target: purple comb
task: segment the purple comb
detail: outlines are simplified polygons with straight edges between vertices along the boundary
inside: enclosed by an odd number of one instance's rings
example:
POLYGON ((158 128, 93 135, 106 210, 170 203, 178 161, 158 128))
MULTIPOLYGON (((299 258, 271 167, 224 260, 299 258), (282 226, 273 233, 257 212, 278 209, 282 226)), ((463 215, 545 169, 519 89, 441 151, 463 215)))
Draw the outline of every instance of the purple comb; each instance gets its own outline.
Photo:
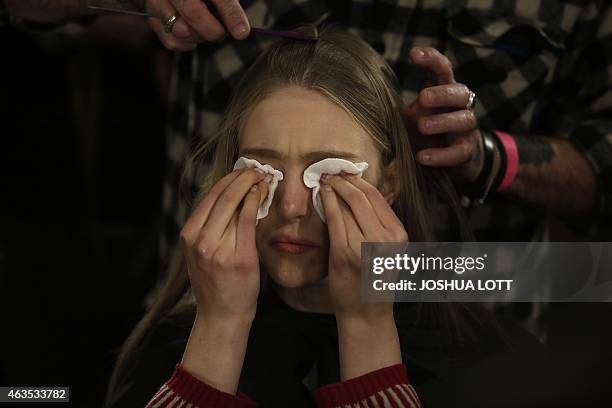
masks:
POLYGON ((312 36, 296 32, 290 31, 285 31, 273 30, 255 27, 251 27, 251 33, 258 34, 271 37, 276 37, 297 40, 306 41, 310 41, 314 42, 318 40, 317 38, 312 36))

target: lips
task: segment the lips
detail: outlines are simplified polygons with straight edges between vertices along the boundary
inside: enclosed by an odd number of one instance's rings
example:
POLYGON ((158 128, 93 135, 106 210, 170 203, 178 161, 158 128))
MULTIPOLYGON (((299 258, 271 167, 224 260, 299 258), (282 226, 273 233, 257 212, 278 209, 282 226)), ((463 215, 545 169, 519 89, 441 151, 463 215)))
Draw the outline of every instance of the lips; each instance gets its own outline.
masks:
POLYGON ((302 253, 321 246, 316 243, 306 239, 296 237, 292 237, 287 235, 280 235, 273 237, 270 241, 270 245, 282 252, 295 254, 298 253, 302 253))

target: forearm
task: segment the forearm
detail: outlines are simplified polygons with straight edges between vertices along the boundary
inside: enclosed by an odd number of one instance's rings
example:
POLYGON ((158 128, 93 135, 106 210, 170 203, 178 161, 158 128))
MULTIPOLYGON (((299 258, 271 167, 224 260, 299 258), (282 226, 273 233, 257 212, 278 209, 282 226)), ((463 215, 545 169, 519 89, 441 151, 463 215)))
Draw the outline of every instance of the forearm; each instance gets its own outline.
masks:
POLYGON ((560 138, 533 136, 514 136, 517 147, 519 159, 519 166, 516 178, 502 193, 512 199, 544 209, 560 216, 576 218, 587 217, 595 213, 598 200, 598 188, 595 174, 592 167, 583 153, 578 150, 574 145, 565 139, 560 138))
POLYGON ((240 322, 229 322, 197 317, 191 332, 181 363, 183 367, 198 379, 221 391, 236 395, 238 384, 246 350, 247 342, 251 324, 251 320, 240 322))
POLYGON ((398 332, 392 316, 380 319, 374 322, 355 319, 338 319, 338 328, 341 380, 348 380, 382 368, 398 364, 402 362, 398 332))

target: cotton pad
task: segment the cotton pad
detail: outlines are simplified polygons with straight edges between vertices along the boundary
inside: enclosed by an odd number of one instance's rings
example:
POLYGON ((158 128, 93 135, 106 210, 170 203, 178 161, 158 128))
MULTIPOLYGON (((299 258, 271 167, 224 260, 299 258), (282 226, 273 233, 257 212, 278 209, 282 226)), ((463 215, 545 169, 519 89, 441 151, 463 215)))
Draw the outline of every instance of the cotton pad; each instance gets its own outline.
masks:
POLYGON ((341 173, 343 171, 347 173, 359 175, 361 177, 363 173, 368 167, 368 163, 365 162, 355 163, 342 159, 334 158, 327 158, 311 165, 306 169, 303 176, 303 180, 306 186, 313 189, 312 194, 312 200, 314 208, 323 222, 326 223, 326 219, 322 202, 320 196, 320 179, 322 174, 328 174, 333 175, 341 173))
POLYGON ((263 165, 255 159, 251 159, 244 157, 240 157, 236 162, 233 169, 235 170, 243 168, 257 168, 268 174, 272 174, 272 179, 268 187, 268 194, 258 210, 256 223, 258 223, 259 219, 266 217, 270 207, 279 181, 283 180, 284 174, 280 171, 275 169, 271 166, 267 164, 263 165))

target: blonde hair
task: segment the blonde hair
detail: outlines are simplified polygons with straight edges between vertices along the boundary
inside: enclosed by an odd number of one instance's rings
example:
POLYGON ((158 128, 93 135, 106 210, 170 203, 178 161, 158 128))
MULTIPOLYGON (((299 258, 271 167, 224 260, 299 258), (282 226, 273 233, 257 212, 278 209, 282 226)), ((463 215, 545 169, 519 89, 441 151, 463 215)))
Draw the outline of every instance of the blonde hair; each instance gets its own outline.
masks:
MULTIPOLYGON (((441 197, 449 204, 458 208, 456 195, 446 174, 435 169, 425 169, 417 165, 401 111, 404 105, 398 92, 397 80, 392 70, 382 57, 365 42, 353 34, 331 30, 317 32, 318 40, 314 42, 283 40, 276 43, 258 57, 236 87, 216 132, 209 139, 201 140, 186 164, 184 180, 195 180, 199 189, 193 201, 198 202, 216 182, 230 171, 238 157, 239 136, 243 125, 254 107, 274 91, 284 86, 297 86, 317 91, 344 109, 370 135, 381 155, 381 166, 386 166, 395 158, 400 189, 391 206, 407 230, 412 241, 431 241, 435 239, 434 228, 438 216, 435 203, 441 197), (210 157, 212 152, 212 161, 209 166, 203 164, 205 157, 210 157)), ((193 319, 194 306, 190 301, 189 284, 182 254, 176 251, 171 270, 161 285, 153 304, 128 338, 121 350, 110 384, 107 399, 119 391, 119 385, 125 380, 129 366, 134 362, 136 351, 152 328, 163 319, 193 319)))

